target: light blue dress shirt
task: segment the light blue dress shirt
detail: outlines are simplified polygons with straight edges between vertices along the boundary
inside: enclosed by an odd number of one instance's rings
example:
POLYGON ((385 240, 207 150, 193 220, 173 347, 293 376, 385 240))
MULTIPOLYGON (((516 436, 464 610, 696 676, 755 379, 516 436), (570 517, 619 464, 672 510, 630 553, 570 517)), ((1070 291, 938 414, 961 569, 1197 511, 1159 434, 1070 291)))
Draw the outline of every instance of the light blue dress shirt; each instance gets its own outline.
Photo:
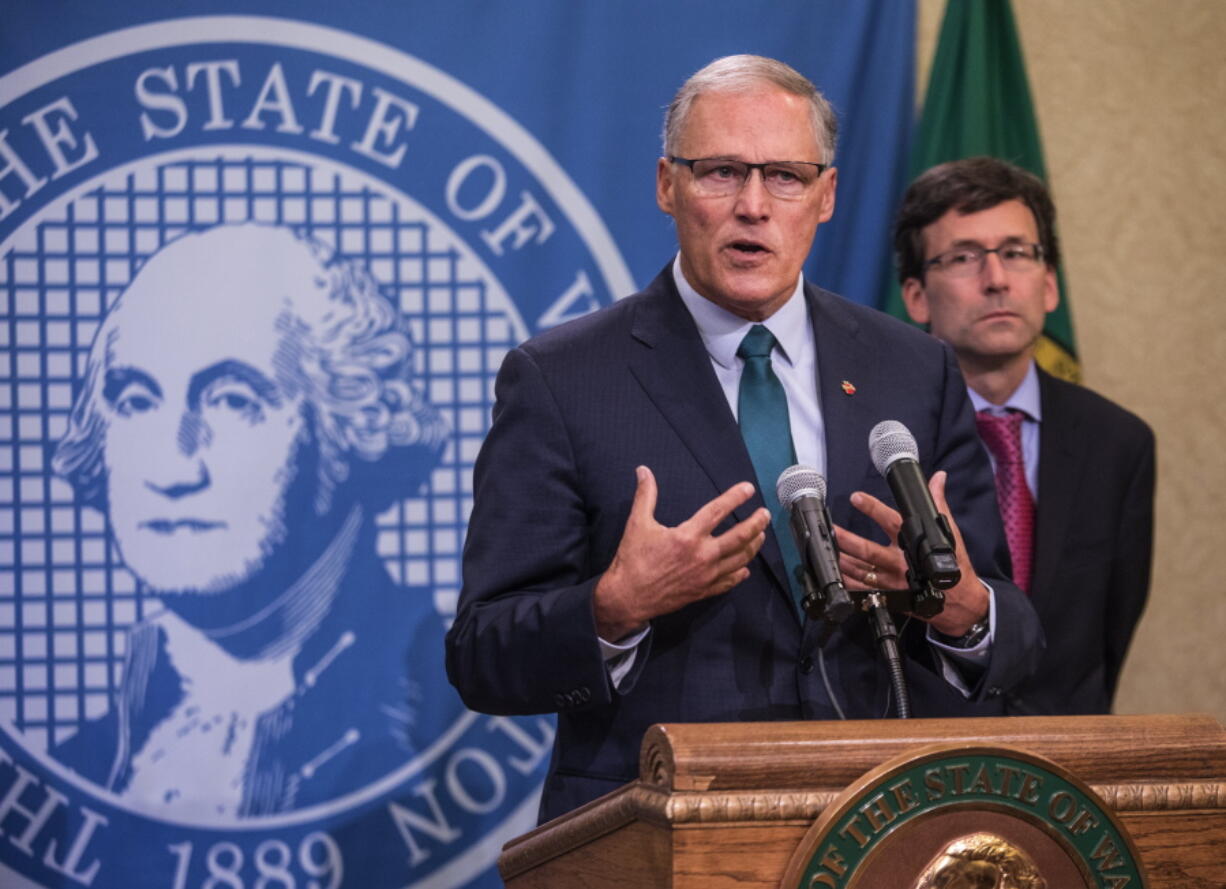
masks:
MULTIPOLYGON (((1038 472, 1040 449, 1040 425, 1042 421, 1039 381, 1036 366, 1033 360, 1022 382, 1002 406, 993 404, 968 387, 968 394, 976 411, 986 411, 999 416, 1011 409, 1021 412, 1024 417, 1021 429, 1021 440, 1026 480, 1034 502, 1038 503, 1038 472)), ((994 472, 996 467, 996 457, 988 450, 994 472)))
MULTIPOLYGON (((784 388, 787 399, 792 438, 798 463, 810 466, 826 477, 825 431, 818 394, 815 338, 803 293, 803 276, 787 302, 762 323, 776 338, 778 345, 772 357, 772 369, 784 388)), ((678 257, 673 266, 674 282, 701 335, 719 383, 734 417, 738 418, 739 387, 744 361, 735 354, 741 342, 755 323, 729 312, 697 293, 682 274, 678 257)))

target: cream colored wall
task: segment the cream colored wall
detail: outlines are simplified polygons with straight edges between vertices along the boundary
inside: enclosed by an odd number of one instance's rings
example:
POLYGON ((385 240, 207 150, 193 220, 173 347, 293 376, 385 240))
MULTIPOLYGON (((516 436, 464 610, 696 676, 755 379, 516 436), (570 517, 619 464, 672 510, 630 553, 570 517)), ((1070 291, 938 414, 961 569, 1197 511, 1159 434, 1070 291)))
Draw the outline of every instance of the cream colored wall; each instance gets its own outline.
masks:
MULTIPOLYGON (((1124 672, 1116 709, 1124 713, 1204 711, 1226 721, 1226 51, 1226 3, 1221 0, 1097 0, 1087 4, 1060 0, 1013 0, 1059 217, 1073 319, 1087 384, 1148 420, 1158 438, 1156 558, 1149 606, 1140 626, 1124 672)), ((946 0, 920 0, 919 57, 921 86, 925 84, 946 0)))

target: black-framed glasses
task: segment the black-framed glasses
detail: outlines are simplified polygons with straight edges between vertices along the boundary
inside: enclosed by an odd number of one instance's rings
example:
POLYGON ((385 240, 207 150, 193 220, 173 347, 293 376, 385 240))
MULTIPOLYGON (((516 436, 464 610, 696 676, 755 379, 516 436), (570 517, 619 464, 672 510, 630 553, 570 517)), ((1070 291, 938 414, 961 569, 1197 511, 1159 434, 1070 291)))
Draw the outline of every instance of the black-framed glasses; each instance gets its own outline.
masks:
POLYGON ((729 196, 739 193, 753 170, 759 170, 764 185, 768 192, 777 198, 793 200, 804 196, 829 165, 811 162, 795 161, 780 161, 753 163, 724 158, 706 158, 692 159, 669 155, 669 162, 686 165, 691 169, 696 184, 702 193, 714 196, 729 196))
POLYGON ((964 246, 947 251, 924 262, 924 269, 932 268, 955 278, 981 274, 989 254, 996 254, 1006 270, 1014 272, 1031 272, 1042 264, 1043 250, 1038 243, 1011 242, 991 249, 976 245, 964 246))

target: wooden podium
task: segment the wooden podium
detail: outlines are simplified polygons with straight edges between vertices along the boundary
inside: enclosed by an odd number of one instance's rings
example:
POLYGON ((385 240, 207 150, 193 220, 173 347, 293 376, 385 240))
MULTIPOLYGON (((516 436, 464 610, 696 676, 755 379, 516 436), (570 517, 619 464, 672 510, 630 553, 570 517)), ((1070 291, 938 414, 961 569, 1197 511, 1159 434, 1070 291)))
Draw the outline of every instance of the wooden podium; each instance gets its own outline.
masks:
MULTIPOLYGON (((498 863, 508 889, 596 889, 632 887, 682 889, 774 889, 797 877, 807 843, 819 854, 817 830, 841 812, 856 819, 848 793, 875 775, 889 779, 888 765, 928 751, 931 764, 941 755, 993 748, 1033 755, 1039 772, 1049 760, 1101 805, 1101 812, 1129 838, 1141 879, 1110 875, 1115 860, 1100 840, 1082 869, 1083 885, 1159 889, 1220 889, 1226 885, 1226 730, 1212 717, 1194 715, 722 724, 654 725, 643 739, 639 780, 508 843, 498 863)), ((1040 801, 1042 779, 988 782, 980 775, 980 787, 1011 795, 1000 803, 1034 800, 1039 835, 1068 847, 1104 819, 1075 812, 1060 790, 1040 801)), ((952 781, 920 762, 913 787, 895 779, 890 794, 878 794, 861 807, 860 829, 845 819, 842 838, 863 840, 880 823, 882 836, 888 836, 887 817, 922 797, 924 782, 953 794, 956 783, 973 790, 970 771, 952 781)), ((806 885, 910 889, 906 883, 858 880, 853 873, 837 878, 839 856, 830 852, 831 871, 823 877, 805 877, 806 885)), ((1048 878, 1048 889, 1072 889, 1078 883, 1048 878)), ((896 843, 895 853, 877 855, 878 864, 901 857, 896 843)))

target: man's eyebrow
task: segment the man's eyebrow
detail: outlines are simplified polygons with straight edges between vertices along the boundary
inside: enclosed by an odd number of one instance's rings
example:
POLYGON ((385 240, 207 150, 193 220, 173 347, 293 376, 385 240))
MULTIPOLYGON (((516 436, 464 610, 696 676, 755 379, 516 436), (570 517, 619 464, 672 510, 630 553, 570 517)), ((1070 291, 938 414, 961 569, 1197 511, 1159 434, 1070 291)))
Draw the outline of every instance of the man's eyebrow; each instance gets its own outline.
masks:
POLYGON ((129 385, 135 383, 142 385, 160 399, 163 395, 161 388, 151 375, 139 369, 132 367, 111 367, 106 370, 104 379, 103 396, 108 403, 114 405, 125 388, 129 385))
POLYGON ((249 364, 233 359, 228 359, 216 363, 194 374, 190 382, 188 392, 188 406, 193 409, 199 406, 202 394, 208 386, 221 379, 236 379, 250 386, 260 398, 274 406, 279 406, 284 402, 278 386, 267 376, 249 364))
MULTIPOLYGON (((952 249, 968 247, 976 247, 981 248, 985 246, 982 240, 973 238, 964 238, 955 241, 950 245, 952 249)), ((998 240, 998 246, 1013 243, 1028 243, 1026 236, 1022 235, 1008 235, 998 240)))

